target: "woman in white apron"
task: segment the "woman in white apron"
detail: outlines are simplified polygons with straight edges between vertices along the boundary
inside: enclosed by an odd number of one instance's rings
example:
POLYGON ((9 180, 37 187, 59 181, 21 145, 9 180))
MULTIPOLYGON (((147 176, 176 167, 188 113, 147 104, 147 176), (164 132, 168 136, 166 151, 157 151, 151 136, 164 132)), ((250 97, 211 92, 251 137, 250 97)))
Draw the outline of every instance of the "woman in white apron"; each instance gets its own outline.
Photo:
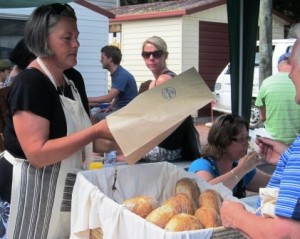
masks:
MULTIPOLYGON (((76 58, 79 45, 75 12, 69 5, 56 3, 39 7, 32 13, 25 27, 25 40, 28 47, 37 57, 27 68, 15 78, 7 98, 8 106, 7 126, 4 134, 6 151, 0 161, 0 169, 4 163, 8 172, 13 171, 13 180, 11 189, 10 210, 8 225, 8 238, 34 238, 38 239, 47 238, 51 239, 60 238, 65 238, 69 237, 71 198, 73 185, 78 171, 83 169, 92 156, 92 143, 95 139, 102 138, 113 140, 105 120, 92 126, 88 115, 89 109, 83 80, 79 72, 72 68, 77 62, 76 58)), ((11 185, 11 181, 7 180, 6 185, 11 185)))

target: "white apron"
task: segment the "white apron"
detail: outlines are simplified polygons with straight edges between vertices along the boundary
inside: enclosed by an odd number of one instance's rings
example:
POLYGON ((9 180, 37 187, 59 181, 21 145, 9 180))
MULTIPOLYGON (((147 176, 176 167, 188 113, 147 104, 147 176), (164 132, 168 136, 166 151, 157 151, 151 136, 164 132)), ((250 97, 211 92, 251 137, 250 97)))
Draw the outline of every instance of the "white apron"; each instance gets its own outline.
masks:
MULTIPOLYGON (((76 173, 84 168, 84 164, 88 163, 92 158, 92 142, 71 156, 56 164, 45 167, 41 169, 37 169, 30 165, 28 161, 23 159, 15 158, 6 151, 5 156, 13 165, 13 180, 10 217, 9 219, 8 238, 33 239, 49 239, 68 238, 70 234, 70 223, 71 201, 72 192, 76 177, 76 173)), ((92 126, 90 120, 83 107, 80 96, 73 83, 64 76, 67 84, 71 84, 72 91, 75 101, 63 96, 60 97, 66 120, 67 126, 67 135, 71 134, 87 127, 92 126)), ((39 58, 38 62, 50 79, 56 88, 57 87, 51 74, 39 58)))

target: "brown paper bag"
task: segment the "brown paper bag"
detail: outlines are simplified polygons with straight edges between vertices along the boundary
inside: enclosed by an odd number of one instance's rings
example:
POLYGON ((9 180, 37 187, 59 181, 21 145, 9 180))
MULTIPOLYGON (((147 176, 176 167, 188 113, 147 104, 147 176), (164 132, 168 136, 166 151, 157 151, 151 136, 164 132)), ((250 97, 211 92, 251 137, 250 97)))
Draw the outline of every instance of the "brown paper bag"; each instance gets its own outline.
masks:
POLYGON ((127 163, 132 164, 141 159, 144 155, 170 135, 181 123, 189 115, 211 102, 214 97, 211 91, 198 73, 194 68, 192 68, 158 86, 139 95, 126 106, 111 114, 106 118, 108 123, 109 128, 122 151, 126 159, 127 163))

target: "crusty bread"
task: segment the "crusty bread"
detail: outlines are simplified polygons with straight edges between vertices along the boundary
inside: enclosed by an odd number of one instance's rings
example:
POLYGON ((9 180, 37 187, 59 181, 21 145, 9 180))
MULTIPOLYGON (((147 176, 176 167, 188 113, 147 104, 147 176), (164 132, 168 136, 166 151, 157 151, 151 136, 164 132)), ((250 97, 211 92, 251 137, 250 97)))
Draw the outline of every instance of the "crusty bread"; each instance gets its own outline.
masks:
POLYGON ((188 214, 184 213, 181 213, 174 215, 165 226, 165 230, 173 232, 184 231, 198 230, 203 228, 201 224, 195 216, 188 214))
POLYGON ((195 211, 195 209, 193 201, 185 194, 181 193, 177 193, 175 196, 171 197, 164 202, 163 205, 169 205, 175 209, 176 214, 181 213, 187 213, 193 215, 195 211))
POLYGON ((220 216, 215 209, 211 208, 208 208, 202 207, 198 209, 197 209, 195 213, 195 216, 203 226, 205 228, 218 227, 222 225, 221 221, 220 216))
POLYGON ((195 211, 193 203, 191 199, 185 194, 184 194, 179 193, 174 196, 169 198, 159 207, 153 210, 146 218, 146 220, 162 228, 164 228, 170 219, 172 217, 177 214, 181 213, 185 213, 193 215, 195 211))
POLYGON ((136 214, 144 218, 152 211, 158 206, 158 201, 152 197, 150 196, 137 196, 132 198, 131 198, 124 201, 123 204, 124 205, 131 211, 136 214))
POLYGON ((216 210, 219 215, 220 212, 221 205, 222 203, 222 199, 219 193, 216 191, 212 189, 208 189, 203 192, 202 191, 199 197, 199 207, 212 208, 216 210))
POLYGON ((162 228, 164 228, 172 216, 176 215, 176 211, 175 208, 170 205, 164 205, 155 209, 151 212, 149 214, 146 218, 146 220, 162 228))
POLYGON ((195 205, 195 209, 199 207, 198 202, 200 191, 199 187, 197 183, 194 179, 190 178, 181 178, 176 182, 175 191, 175 195, 178 193, 183 193, 187 195, 190 199, 192 199, 195 205))

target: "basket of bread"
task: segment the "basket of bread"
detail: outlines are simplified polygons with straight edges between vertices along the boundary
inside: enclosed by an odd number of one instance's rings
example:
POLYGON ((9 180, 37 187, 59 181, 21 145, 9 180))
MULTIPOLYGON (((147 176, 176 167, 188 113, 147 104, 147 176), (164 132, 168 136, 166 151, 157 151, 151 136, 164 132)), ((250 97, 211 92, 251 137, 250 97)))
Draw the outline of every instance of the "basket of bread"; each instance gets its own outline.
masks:
POLYGON ((240 232, 222 227, 220 216, 220 208, 223 199, 237 201, 239 199, 232 197, 231 192, 221 184, 213 186, 201 179, 170 163, 159 163, 130 165, 106 168, 99 170, 80 172, 77 177, 73 193, 71 219, 71 238, 83 238, 102 239, 111 238, 145 239, 152 238, 177 239, 190 238, 244 238, 240 232))

